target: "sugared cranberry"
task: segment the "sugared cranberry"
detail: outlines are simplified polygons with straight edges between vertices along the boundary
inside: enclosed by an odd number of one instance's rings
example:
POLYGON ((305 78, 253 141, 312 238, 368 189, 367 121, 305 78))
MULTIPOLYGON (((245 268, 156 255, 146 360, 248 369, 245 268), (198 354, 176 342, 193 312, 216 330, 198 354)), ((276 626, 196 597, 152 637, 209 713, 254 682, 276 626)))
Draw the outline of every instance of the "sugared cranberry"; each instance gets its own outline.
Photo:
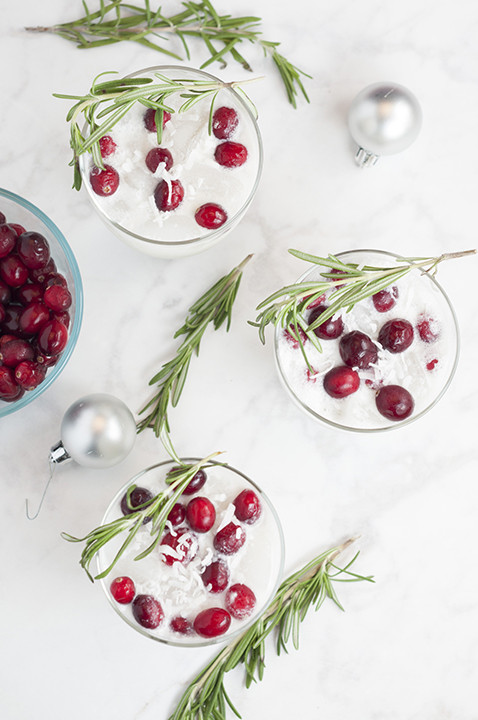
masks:
POLYGON ((376 396, 376 405, 379 412, 388 419, 394 421, 399 421, 408 418, 414 410, 414 400, 410 393, 403 387, 396 385, 388 385, 380 388, 376 396))
MULTIPOLYGON (((340 315, 339 317, 335 318, 332 317, 326 320, 313 329, 313 331, 318 338, 323 339, 336 339, 343 333, 343 321, 340 315)), ((311 311, 308 320, 309 326, 313 324, 318 319, 320 315, 328 309, 328 306, 324 305, 319 305, 311 311)))
POLYGON ((43 296, 43 289, 40 283, 31 282, 33 283, 28 283, 14 290, 14 295, 15 301, 25 306, 33 302, 40 301, 43 296))
POLYGON ((372 300, 375 308, 378 312, 383 313, 388 311, 392 309, 395 305, 399 295, 398 286, 393 286, 382 290, 376 293, 372 296, 372 300))
MULTIPOLYGON (((143 509, 149 505, 150 505, 153 499, 153 494, 146 488, 137 486, 130 493, 126 492, 123 496, 120 503, 121 511, 125 516, 143 509)), ((150 518, 146 517, 143 522, 144 524, 150 521, 150 518)))
POLYGON ((109 165, 105 165, 104 169, 94 166, 90 173, 90 181, 93 191, 100 196, 109 196, 115 193, 118 188, 120 180, 118 172, 114 168, 109 165))
POLYGON ((227 221, 228 217, 226 211, 220 206, 214 203, 206 203, 198 208, 195 213, 195 220, 200 226, 211 230, 219 228, 227 221))
POLYGON ((5 401, 12 401, 17 399, 23 391, 21 387, 15 382, 13 370, 5 365, 0 365, 0 398, 5 401))
POLYGON ((55 319, 52 319, 43 325, 38 334, 37 339, 40 350, 47 355, 57 355, 64 350, 68 340, 68 332, 66 328, 62 323, 55 319))
POLYGON ((110 585, 110 591, 114 599, 121 604, 128 604, 132 602, 135 596, 136 591, 135 589, 135 585, 132 579, 127 576, 120 576, 113 580, 110 585))
POLYGON ((229 629, 231 622, 231 616, 225 609, 217 607, 219 608, 209 608, 200 612, 196 617, 193 624, 194 629, 198 635, 209 638, 223 635, 229 629))
POLYGON ((198 545, 197 538, 188 529, 179 529, 173 533, 169 532, 165 533, 160 543, 162 547, 161 554, 162 559, 169 567, 175 562, 186 564, 194 558, 197 552, 198 545))
POLYGON ((418 318, 417 328, 419 336, 422 341, 428 343, 432 343, 438 339, 440 332, 439 322, 430 317, 422 315, 418 318))
POLYGON ((26 267, 31 270, 35 270, 44 267, 50 258, 50 250, 48 242, 44 236, 39 233, 34 231, 30 231, 22 234, 17 241, 16 251, 26 267))
POLYGON ((202 533, 208 532, 214 524, 216 517, 216 512, 213 504, 207 497, 197 496, 188 503, 186 510, 186 514, 187 520, 191 528, 197 532, 202 533))
POLYGON ((101 137, 99 141, 100 151, 102 158, 108 157, 114 153, 116 149, 116 144, 113 139, 110 135, 106 135, 101 137))
POLYGON ((238 519, 239 520, 248 524, 252 524, 256 522, 261 515, 262 509, 259 498, 255 492, 251 489, 245 489, 234 499, 233 503, 235 507, 235 514, 238 519))
POLYGON ((177 526, 183 524, 186 518, 186 509, 184 505, 180 503, 175 503, 172 508, 168 515, 168 520, 173 526, 177 526))
POLYGON ((212 122, 212 130, 215 137, 219 139, 226 139, 230 138, 236 129, 239 121, 237 113, 233 108, 224 106, 220 107, 214 112, 212 122))
POLYGON ((37 301, 38 302, 33 302, 26 306, 22 311, 19 318, 19 325, 22 332, 26 335, 32 335, 37 334, 40 330, 50 319, 50 311, 43 302, 37 301))
MULTIPOLYGON (((147 129, 151 132, 157 132, 156 116, 156 112, 157 112, 155 108, 149 108, 144 115, 144 124, 147 129)), ((164 128, 167 123, 171 119, 171 115, 168 111, 163 111, 163 119, 162 124, 164 128)))
POLYGON ((7 224, 0 224, 0 258, 5 257, 11 253, 15 246, 17 236, 15 231, 12 227, 7 224))
POLYGON ((360 380, 357 372, 348 366, 338 366, 331 369, 324 377, 324 388, 328 395, 334 398, 340 399, 350 395, 357 391, 360 384, 360 380))
POLYGON ((248 155, 247 148, 242 144, 229 141, 217 145, 215 152, 215 160, 222 166, 232 168, 241 166, 246 162, 248 155))
POLYGON ((246 539, 246 534, 243 528, 233 522, 230 522, 217 532, 214 538, 214 546, 217 551, 223 554, 229 555, 238 552, 244 544, 246 539))
POLYGON ((9 367, 15 368, 19 363, 25 360, 33 360, 34 356, 34 352, 30 343, 22 339, 13 339, 3 344, 0 350, 0 362, 9 367))
POLYGON ((133 615, 137 622, 143 627, 149 629, 154 629, 158 627, 163 620, 164 616, 163 610, 161 604, 153 596, 144 594, 137 594, 133 601, 132 608, 133 615))
POLYGON ((162 179, 154 191, 154 198, 157 208, 161 211, 174 211, 180 204, 184 197, 184 188, 179 180, 173 180, 169 183, 162 179))
POLYGON ((182 635, 191 635, 195 632, 192 623, 186 618, 181 616, 177 616, 172 618, 170 622, 170 627, 172 631, 182 635))
POLYGON ((53 284, 45 289, 43 300, 47 307, 56 312, 60 312, 69 308, 72 302, 72 297, 69 290, 61 285, 53 284))
POLYGON ((173 157, 171 153, 168 149, 162 148, 153 148, 147 153, 145 160, 146 165, 151 172, 155 173, 160 163, 164 164, 166 170, 169 171, 173 164, 173 157))
POLYGON ((17 383, 25 390, 32 390, 38 386, 45 378, 46 370, 42 365, 30 360, 24 360, 16 366, 14 375, 17 383))
POLYGON ((393 353, 400 353, 406 350, 412 344, 414 336, 413 326, 407 320, 401 319, 393 319, 384 324, 379 332, 378 339, 379 343, 386 349, 393 353))
POLYGON ((0 260, 0 276, 7 285, 12 288, 17 288, 25 284, 28 278, 28 270, 27 268, 19 257, 11 254, 0 260))
POLYGON ((256 604, 256 597, 251 588, 241 583, 236 583, 229 588, 226 594, 225 605, 232 617, 241 620, 251 615, 256 604))
POLYGON ((299 337, 303 346, 308 339, 308 338, 304 330, 299 326, 295 326, 291 324, 288 328, 284 329, 283 334, 288 343, 294 348, 298 348, 300 344, 299 341, 299 337))
POLYGON ((376 362, 378 357, 378 350, 376 345, 367 335, 359 331, 352 331, 341 338, 339 344, 339 349, 340 355, 344 363, 348 366, 362 369, 366 369, 376 362))
POLYGON ((227 588, 230 575, 228 566, 223 560, 217 560, 210 563, 201 574, 202 581, 207 590, 212 593, 221 593, 227 588))

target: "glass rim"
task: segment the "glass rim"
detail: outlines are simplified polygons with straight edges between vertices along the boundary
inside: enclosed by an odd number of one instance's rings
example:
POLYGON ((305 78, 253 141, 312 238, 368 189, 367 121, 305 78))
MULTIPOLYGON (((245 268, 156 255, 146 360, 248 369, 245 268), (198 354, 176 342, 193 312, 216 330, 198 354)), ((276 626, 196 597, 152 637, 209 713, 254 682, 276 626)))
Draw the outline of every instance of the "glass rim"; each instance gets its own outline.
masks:
MULTIPOLYGON (((257 191, 262 173, 264 157, 262 137, 258 125, 257 120, 248 104, 234 88, 227 87, 223 89, 233 94, 236 100, 246 112, 250 119, 254 128, 258 151, 258 165, 255 179, 252 187, 245 201, 232 217, 228 218, 222 226, 203 235, 182 240, 161 240, 140 235, 111 219, 98 203, 87 179, 86 159, 90 153, 81 154, 79 160, 81 176, 89 197, 101 218, 117 230, 123 233, 130 238, 154 246, 169 248, 182 248, 191 246, 211 243, 234 228, 251 203, 257 191)), ((158 65, 144 68, 124 76, 129 78, 156 71, 180 70, 202 75, 213 80, 222 82, 220 78, 202 70, 188 66, 172 65, 158 65)))
MULTIPOLYGON (((433 276, 427 275, 429 281, 435 285, 445 301, 451 316, 456 339, 453 363, 439 393, 421 411, 406 418, 383 426, 362 428, 349 426, 324 417, 300 400, 290 386, 280 364, 278 357, 278 349, 279 337, 284 328, 276 324, 274 335, 274 358, 279 377, 284 387, 295 404, 307 414, 322 423, 340 430, 365 434, 392 431, 406 426, 422 417, 438 403, 448 389, 455 374, 459 359, 460 351, 460 335, 458 321, 452 304, 446 292, 433 276)), ((350 250, 334 253, 336 257, 341 258, 359 253, 373 253, 390 257, 405 262, 410 262, 407 258, 392 252, 379 249, 360 248, 354 250, 350 250)), ((310 267, 300 275, 295 284, 300 283, 317 268, 322 267, 318 264, 310 267)))
POLYGON ((75 311, 73 321, 69 333, 67 344, 55 366, 47 373, 45 379, 34 389, 25 393, 19 400, 11 402, 0 402, 0 418, 8 415, 27 406, 50 387, 63 370, 71 356, 76 345, 81 327, 83 312, 83 287, 79 267, 75 256, 64 235, 53 221, 41 210, 28 200, 7 189, 0 188, 0 196, 22 207, 41 221, 53 236, 60 246, 73 277, 73 290, 75 301, 75 311))
MULTIPOLYGON (((195 642, 179 641, 169 638, 164 638, 152 634, 133 620, 125 616, 112 597, 109 589, 108 578, 111 582, 111 572, 104 578, 100 578, 100 583, 109 603, 118 615, 133 629, 148 638, 166 645, 187 648, 197 648, 226 643, 243 633, 257 620, 261 617, 271 602, 281 582, 284 570, 285 556, 285 542, 283 529, 279 516, 267 494, 252 480, 242 472, 228 464, 211 460, 203 467, 217 466, 234 473, 242 478, 256 490, 265 501, 274 521, 279 540, 279 556, 277 577, 268 596, 261 609, 247 621, 241 624, 239 628, 215 638, 205 638, 195 642)), ((122 497, 128 488, 147 473, 169 465, 177 465, 176 460, 170 459, 152 465, 138 472, 121 487, 110 502, 102 518, 101 525, 107 524, 109 514, 122 497)), ((192 464, 201 460, 201 458, 192 457, 181 458, 181 462, 192 464)), ((96 566, 98 572, 102 572, 100 550, 96 555, 96 566)))

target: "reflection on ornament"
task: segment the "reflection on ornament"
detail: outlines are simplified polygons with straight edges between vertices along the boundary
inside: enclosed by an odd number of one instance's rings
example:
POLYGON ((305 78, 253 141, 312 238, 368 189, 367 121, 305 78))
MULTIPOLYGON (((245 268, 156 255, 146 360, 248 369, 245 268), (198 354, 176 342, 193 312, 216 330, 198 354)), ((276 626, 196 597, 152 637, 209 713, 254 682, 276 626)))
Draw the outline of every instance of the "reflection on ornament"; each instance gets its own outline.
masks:
POLYGON ((83 466, 97 469, 110 467, 125 459, 133 447, 136 436, 136 423, 132 414, 126 405, 116 397, 105 394, 93 394, 84 397, 72 404, 63 417, 60 434, 61 440, 51 448, 49 459, 50 465, 50 476, 41 498, 38 510, 34 516, 29 516, 27 500, 27 516, 31 519, 37 518, 57 464, 71 459, 83 466))
POLYGON ((367 87, 358 94, 350 106, 348 117, 348 125, 351 136, 359 146, 355 159, 356 163, 361 167, 373 166, 381 155, 389 155, 401 152, 410 146, 419 134, 422 122, 422 114, 420 106, 414 95, 406 88, 398 84, 385 82, 371 85, 367 87))

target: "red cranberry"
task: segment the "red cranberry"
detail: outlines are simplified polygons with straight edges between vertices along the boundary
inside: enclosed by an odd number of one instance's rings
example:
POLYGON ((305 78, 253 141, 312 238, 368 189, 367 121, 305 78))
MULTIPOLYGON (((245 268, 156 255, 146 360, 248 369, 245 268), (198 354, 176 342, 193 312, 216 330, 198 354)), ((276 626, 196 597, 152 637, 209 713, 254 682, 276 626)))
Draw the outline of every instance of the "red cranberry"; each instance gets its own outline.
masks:
POLYGON ((225 604, 226 608, 233 618, 240 620, 250 616, 253 611, 256 604, 256 598, 254 592, 247 586, 240 583, 236 583, 229 588, 226 595, 225 604))
POLYGON ((304 345, 308 338, 304 330, 300 326, 296 327, 292 324, 287 328, 283 332, 285 338, 290 345, 295 348, 298 348, 300 344, 297 338, 299 337, 303 345, 304 345))
POLYGON ((0 280, 0 303, 4 305, 6 305, 10 302, 12 293, 10 288, 4 281, 0 280))
POLYGON ((378 338, 379 343, 386 349, 393 353, 400 353, 406 350, 412 344, 414 335, 413 327, 407 320, 401 319, 395 319, 389 321, 383 325, 379 333, 378 338))
POLYGON ((420 339, 424 342, 429 343, 433 343, 438 339, 440 332, 440 328, 438 322, 432 318, 423 315, 418 318, 417 328, 419 335, 420 339))
MULTIPOLYGON (((144 115, 144 124, 147 129, 151 132, 157 132, 156 116, 156 112, 161 113, 154 108, 149 108, 144 115)), ((162 124, 164 128, 167 123, 171 119, 171 115, 168 111, 163 111, 163 120, 162 124)))
POLYGON ((0 224, 4 224, 6 221, 6 216, 0 210, 0 224))
POLYGON ((208 609, 201 611, 196 617, 193 624, 194 629, 198 635, 209 638, 223 635, 229 629, 231 622, 231 617, 229 613, 222 608, 208 608, 208 609))
POLYGON ((50 356, 40 352, 36 348, 36 359, 35 357, 36 362, 46 368, 54 366, 59 360, 60 356, 56 355, 50 356))
POLYGON ((186 518, 186 509, 184 505, 180 503, 175 503, 172 508, 168 515, 168 520, 173 526, 177 526, 183 524, 186 518))
POLYGON ((195 632, 192 623, 188 619, 181 616, 177 616, 172 618, 170 622, 170 627, 172 631, 182 635, 191 635, 195 632))
POLYGON ((0 350, 0 362, 9 367, 15 368, 19 363, 25 360, 33 360, 34 354, 32 346, 25 340, 15 338, 3 344, 0 350))
MULTIPOLYGON (((120 505, 123 515, 128 515, 143 509, 149 505, 150 505, 153 499, 153 494, 148 489, 137 486, 128 494, 128 490, 121 499, 120 505)), ((143 522, 144 523, 149 522, 150 518, 146 517, 143 522)))
POLYGON ((133 615, 137 622, 143 627, 149 629, 156 629, 161 623, 163 621, 164 615, 161 604, 152 595, 139 594, 133 599, 132 609, 133 615))
POLYGON ((27 268, 19 257, 11 254, 1 260, 0 261, 0 276, 6 284, 13 288, 17 288, 25 284, 28 279, 28 270, 27 268))
POLYGON ((45 378, 46 370, 43 366, 30 360, 25 360, 18 364, 15 369, 15 381, 25 390, 32 390, 38 386, 45 378))
POLYGON ((0 303, 0 325, 2 324, 5 318, 6 314, 3 304, 0 303))
POLYGON ((252 524, 256 522, 261 515, 262 509, 259 498, 253 490, 249 489, 245 489, 236 497, 233 503, 235 507, 235 514, 238 519, 239 520, 248 524, 252 524))
POLYGON ((110 585, 110 591, 114 599, 121 604, 128 604, 132 602, 135 596, 136 591, 135 589, 135 585, 132 579, 127 576, 120 576, 113 580, 110 585))
POLYGON ((414 401, 410 393, 403 387, 396 385, 388 385, 381 387, 376 396, 376 405, 379 412, 388 419, 394 421, 399 421, 408 418, 414 410, 414 401))
POLYGON ((154 192, 154 200, 159 211, 171 211, 177 208, 184 198, 184 188, 179 180, 172 180, 169 185, 165 180, 161 180, 154 192))
POLYGON ((19 325, 22 332, 26 335, 30 335, 37 334, 40 330, 50 319, 50 311, 43 302, 31 302, 21 313, 19 319, 19 325))
POLYGON ((228 566, 223 560, 217 560, 210 563, 201 574, 202 581, 207 590, 212 593, 221 593, 227 588, 230 575, 228 566))
POLYGON ((13 370, 5 365, 0 365, 0 398, 5 401, 12 401, 18 399, 24 390, 15 382, 13 370))
POLYGON ((372 296, 372 300, 375 308, 378 312, 383 313, 388 311, 392 309, 395 305, 399 295, 398 286, 392 286, 376 293, 372 296))
POLYGON ((230 522, 215 534, 214 541, 214 546, 217 551, 223 554, 229 555, 238 552, 244 544, 246 539, 246 534, 243 528, 233 522, 230 522))
MULTIPOLYGON (((318 338, 323 339, 336 339, 343 333, 343 321, 340 316, 335 319, 330 318, 326 320, 313 329, 313 331, 318 338)), ((308 319, 309 326, 313 324, 319 317, 323 313, 329 308, 325 305, 319 305, 312 310, 308 319)))
POLYGON ((32 282, 37 282, 41 284, 45 283, 52 275, 56 273, 56 264, 51 256, 47 264, 43 267, 38 269, 30 270, 30 278, 32 282))
POLYGON ((232 168, 241 166, 246 162, 248 155, 247 149, 243 144, 227 141, 216 146, 215 155, 215 160, 222 166, 232 168))
POLYGON ((14 290, 14 295, 15 301, 25 306, 33 302, 40 301, 43 296, 43 289, 41 283, 28 283, 14 290))
POLYGON ((104 170, 94 166, 90 173, 90 181, 93 191, 100 196, 109 196, 115 193, 118 188, 120 179, 117 171, 109 165, 105 165, 104 170))
POLYGON ((30 231, 22 234, 18 239, 16 249, 19 256, 28 269, 34 270, 45 267, 50 258, 50 250, 48 242, 44 236, 39 233, 34 231, 30 231))
POLYGON ((55 312, 52 317, 60 322, 68 329, 70 324, 70 316, 68 311, 63 311, 59 312, 55 312))
POLYGON ((196 555, 198 546, 197 539, 188 529, 180 529, 174 532, 166 532, 161 541, 161 546, 166 546, 161 553, 162 559, 169 567, 175 562, 186 564, 192 560, 196 555))
POLYGON ((110 135, 105 135, 99 139, 100 152, 102 157, 103 158, 107 157, 111 155, 115 152, 117 146, 113 139, 110 135))
POLYGON ((227 221, 228 217, 226 211, 219 205, 212 203, 206 203, 198 208, 195 213, 195 221, 202 227, 213 230, 219 228, 227 221))
POLYGON ((212 130, 215 137, 219 139, 229 139, 236 129, 239 121, 237 113, 233 108, 223 106, 220 107, 214 112, 212 122, 212 130))
POLYGON ((26 232, 26 230, 22 225, 15 223, 9 223, 10 227, 15 231, 17 236, 19 236, 24 233, 26 232))
MULTIPOLYGON (((205 484, 207 479, 207 475, 205 471, 201 469, 194 475, 187 485, 183 491, 183 495, 191 495, 199 491, 205 484)), ((178 472, 181 468, 177 467, 173 467, 170 472, 171 473, 178 472)))
POLYGON ((362 369, 367 369, 373 364, 377 362, 378 355, 378 351, 377 347, 367 335, 359 331, 353 331, 343 336, 340 340, 339 347, 340 356, 345 364, 350 367, 356 367, 362 369))
POLYGON ((216 512, 214 506, 210 500, 205 497, 197 496, 190 501, 187 506, 186 511, 187 520, 191 528, 197 532, 202 533, 208 532, 214 524, 216 517, 216 512))
POLYGON ((147 153, 145 160, 146 165, 151 172, 155 173, 160 163, 164 163, 165 168, 168 172, 170 170, 173 164, 173 158, 171 153, 168 149, 162 148, 153 148, 147 153))
POLYGON ((19 322, 20 315, 23 309, 23 308, 19 306, 9 305, 5 310, 5 315, 4 319, 2 323, 2 328, 4 332, 9 333, 16 335, 21 333, 19 322))
POLYGON ((0 258, 5 257, 11 253, 15 246, 17 236, 15 231, 10 225, 6 224, 0 224, 0 258))
POLYGON ((324 389, 331 397, 339 399, 350 395, 358 390, 360 384, 360 380, 357 372, 348 366, 338 366, 331 369, 324 377, 324 389))
POLYGON ((52 310, 58 312, 68 309, 71 305, 72 301, 72 296, 68 289, 61 285, 53 284, 48 287, 45 290, 43 299, 46 306, 52 310))
POLYGON ((64 350, 68 340, 68 332, 66 328, 62 323, 55 319, 53 319, 42 326, 37 337, 39 349, 46 355, 57 355, 64 350))
POLYGON ((68 288, 68 284, 66 278, 61 274, 57 272, 51 272, 45 280, 45 289, 55 285, 60 286, 66 289, 68 288))

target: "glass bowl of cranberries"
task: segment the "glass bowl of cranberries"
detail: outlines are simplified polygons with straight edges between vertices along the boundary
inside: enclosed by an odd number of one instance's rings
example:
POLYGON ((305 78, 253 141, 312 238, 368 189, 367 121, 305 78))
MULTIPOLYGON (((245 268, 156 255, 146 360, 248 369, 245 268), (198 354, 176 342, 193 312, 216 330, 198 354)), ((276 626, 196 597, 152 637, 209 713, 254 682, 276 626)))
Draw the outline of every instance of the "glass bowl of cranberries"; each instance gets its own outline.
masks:
MULTIPOLYGON (((251 203, 259 184, 263 159, 262 142, 254 111, 242 95, 229 86, 223 86, 214 98, 211 117, 211 95, 205 97, 185 111, 179 111, 185 97, 178 92, 168 96, 168 105, 175 111, 162 114, 162 137, 159 144, 156 121, 161 122, 154 110, 136 102, 99 142, 104 168, 97 167, 88 152, 80 156, 80 170, 89 198, 100 217, 115 235, 132 247, 155 257, 176 258, 202 252, 218 242, 237 225, 251 203)), ((161 81, 161 76, 184 82, 217 83, 219 78, 199 70, 177 66, 157 66, 141 70, 127 77, 149 78, 153 84, 161 81)))
POLYGON ((82 285, 79 269, 72 251, 62 233, 46 215, 28 201, 7 190, 0 189, 0 417, 25 407, 49 387, 64 368, 77 342, 82 316, 82 285))
MULTIPOLYGON (((396 282, 373 295, 358 302, 350 310, 344 309, 312 330, 320 341, 321 353, 315 348, 303 332, 304 350, 308 360, 307 364, 296 336, 287 328, 275 327, 275 359, 281 381, 295 403, 310 416, 338 428, 359 432, 373 432, 393 429, 418 419, 435 405, 449 386, 457 366, 459 350, 459 333, 455 313, 448 297, 433 276, 413 268, 396 282)), ((342 262, 384 268, 406 263, 400 256, 384 251, 363 249, 345 252, 336 255, 342 262)), ((305 320, 310 326, 328 306, 329 291, 310 305, 305 320)), ((315 265, 299 278, 298 282, 324 279, 320 274, 331 269, 315 265)))
MULTIPOLYGON (((228 465, 210 462, 196 473, 170 511, 165 529, 153 551, 139 560, 134 559, 150 545, 155 536, 151 534, 152 523, 147 515, 134 539, 105 578, 101 580, 106 596, 114 609, 128 625, 149 638, 171 645, 198 647, 225 641, 241 633, 255 621, 271 602, 282 576, 284 557, 284 543, 281 525, 274 507, 261 489, 241 472, 228 465)), ((130 480, 117 494, 106 511, 102 525, 127 516, 137 509, 144 509, 158 493, 168 488, 167 477, 177 466, 170 460, 143 470, 130 480)), ((125 538, 123 533, 104 545, 96 557, 99 573, 109 567, 125 538)), ((181 461, 191 465, 197 462, 197 458, 187 458, 181 461)))

